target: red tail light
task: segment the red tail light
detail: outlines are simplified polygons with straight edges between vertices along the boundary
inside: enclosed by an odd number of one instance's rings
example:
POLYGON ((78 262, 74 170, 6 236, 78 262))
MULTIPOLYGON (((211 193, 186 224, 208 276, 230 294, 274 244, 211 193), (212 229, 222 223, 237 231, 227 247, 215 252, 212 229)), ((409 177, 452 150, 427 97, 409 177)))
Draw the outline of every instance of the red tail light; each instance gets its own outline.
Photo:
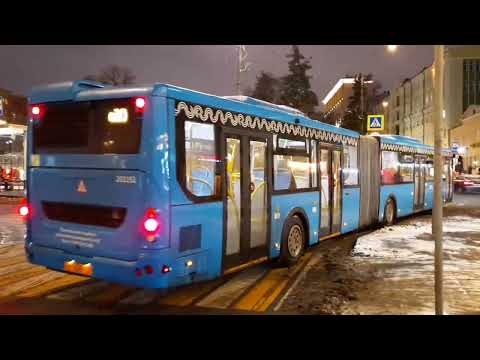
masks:
POLYGON ((134 105, 135 103, 135 108, 136 112, 140 112, 140 113, 144 111, 146 104, 146 99, 143 97, 137 97, 139 98, 135 98, 134 105))
POLYGON ((158 230, 159 225, 158 221, 155 219, 151 218, 144 221, 144 227, 147 232, 156 232, 157 228, 158 230))
POLYGON ((43 116, 45 112, 45 106, 40 104, 36 105, 32 105, 31 108, 31 115, 32 119, 37 120, 41 119, 43 116))
POLYGON ((160 229, 160 224, 161 226, 159 219, 158 214, 155 209, 151 208, 147 210, 143 223, 143 229, 145 233, 147 241, 154 242, 155 240, 155 236, 158 232, 160 229))
POLYGON ((26 200, 27 199, 22 199, 21 203, 18 207, 17 209, 17 213, 24 219, 27 219, 31 213, 31 210, 29 205, 26 200))
POLYGON ((162 269, 162 273, 164 273, 164 274, 168 273, 172 271, 172 268, 166 265, 163 265, 162 269))

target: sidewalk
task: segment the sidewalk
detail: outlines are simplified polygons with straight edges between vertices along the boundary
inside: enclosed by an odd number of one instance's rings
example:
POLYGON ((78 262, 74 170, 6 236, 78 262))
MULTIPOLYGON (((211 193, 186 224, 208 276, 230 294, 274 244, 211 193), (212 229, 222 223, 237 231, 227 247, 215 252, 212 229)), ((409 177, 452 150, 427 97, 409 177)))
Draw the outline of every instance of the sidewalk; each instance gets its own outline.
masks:
MULTIPOLYGON (((435 314, 434 287, 434 241, 431 235, 431 214, 409 218, 392 227, 383 228, 358 238, 353 251, 340 243, 333 240, 329 248, 318 252, 319 261, 306 275, 304 279, 288 297, 280 310, 304 314, 435 314)), ((475 206, 464 206, 464 204, 452 204, 444 209, 443 235, 444 257, 444 306, 446 314, 480 314, 480 202, 475 198, 475 206)))

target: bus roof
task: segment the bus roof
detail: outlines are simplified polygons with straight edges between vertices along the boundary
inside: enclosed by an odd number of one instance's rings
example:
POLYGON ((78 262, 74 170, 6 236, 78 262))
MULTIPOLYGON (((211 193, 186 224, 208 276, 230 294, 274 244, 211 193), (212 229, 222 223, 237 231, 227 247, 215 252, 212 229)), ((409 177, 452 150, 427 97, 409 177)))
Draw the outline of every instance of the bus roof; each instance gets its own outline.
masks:
POLYGON ((413 147, 433 150, 433 147, 429 145, 425 144, 421 142, 417 139, 411 137, 398 135, 390 135, 384 134, 386 135, 377 135, 375 136, 379 137, 382 143, 387 143, 392 144, 403 145, 413 147))
MULTIPOLYGON (((381 143, 394 145, 399 146, 404 146, 417 149, 426 151, 428 153, 433 154, 434 148, 433 146, 423 143, 419 140, 415 138, 406 136, 396 135, 390 135, 384 134, 386 135, 374 135, 380 139, 381 143)), ((452 156, 452 150, 448 148, 442 148, 442 154, 446 156, 452 156)))
POLYGON ((308 118, 301 111, 285 106, 273 104, 249 97, 227 96, 223 97, 205 93, 168 84, 160 83, 149 85, 110 86, 87 80, 70 81, 33 87, 29 95, 30 104, 61 101, 78 101, 99 100, 113 98, 121 98, 152 95, 169 97, 196 104, 205 105, 230 111, 283 121, 293 124, 297 124, 355 138, 360 137, 357 132, 347 129, 341 128, 308 118))

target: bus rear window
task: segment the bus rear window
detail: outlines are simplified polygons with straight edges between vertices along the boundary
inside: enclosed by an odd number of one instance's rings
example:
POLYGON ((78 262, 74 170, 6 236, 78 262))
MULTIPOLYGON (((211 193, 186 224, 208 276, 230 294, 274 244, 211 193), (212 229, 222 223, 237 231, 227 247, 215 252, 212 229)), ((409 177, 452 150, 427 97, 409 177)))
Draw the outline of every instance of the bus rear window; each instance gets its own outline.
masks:
POLYGON ((136 114, 131 98, 88 102, 68 103, 49 103, 45 105, 44 116, 33 125, 33 153, 64 153, 87 154, 135 154, 139 152, 142 120, 140 114, 136 114))

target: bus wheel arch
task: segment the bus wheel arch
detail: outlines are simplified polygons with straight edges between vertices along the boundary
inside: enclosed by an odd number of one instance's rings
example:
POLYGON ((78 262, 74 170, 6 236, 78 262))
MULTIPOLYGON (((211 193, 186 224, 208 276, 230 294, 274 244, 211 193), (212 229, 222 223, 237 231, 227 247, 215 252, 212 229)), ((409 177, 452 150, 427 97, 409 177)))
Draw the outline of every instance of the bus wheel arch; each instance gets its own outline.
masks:
POLYGON ((304 210, 300 208, 292 209, 285 220, 282 228, 281 243, 281 248, 279 262, 281 265, 288 266, 292 265, 300 259, 309 244, 309 223, 308 218, 304 210), (292 256, 288 247, 289 237, 292 236, 292 231, 297 232, 300 230, 303 236, 301 248, 296 256, 292 256))
POLYGON ((397 218, 398 211, 397 202, 395 196, 392 194, 390 194, 385 201, 383 219, 383 224, 386 226, 391 226, 396 222, 397 218))

